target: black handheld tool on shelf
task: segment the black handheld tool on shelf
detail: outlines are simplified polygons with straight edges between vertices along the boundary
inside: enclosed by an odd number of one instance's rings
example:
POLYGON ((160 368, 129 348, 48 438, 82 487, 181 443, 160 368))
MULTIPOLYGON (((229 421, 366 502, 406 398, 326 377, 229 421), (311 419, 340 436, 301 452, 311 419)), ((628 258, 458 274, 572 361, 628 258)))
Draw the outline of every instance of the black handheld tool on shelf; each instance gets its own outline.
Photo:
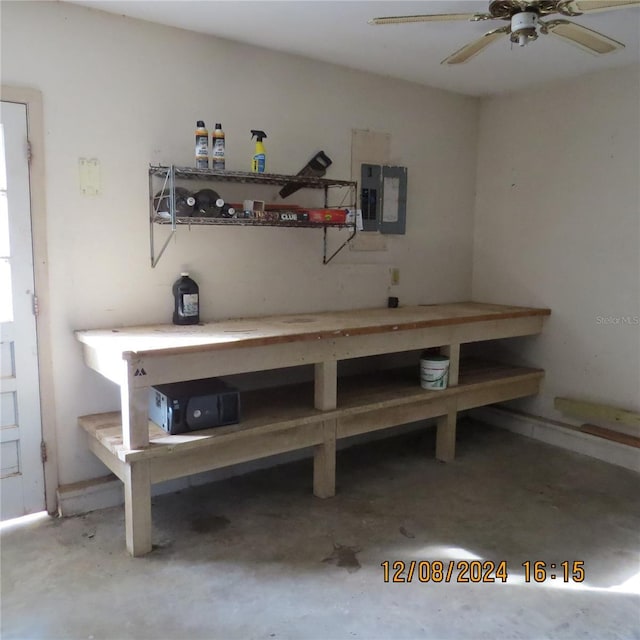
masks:
MULTIPOLYGON (((322 177, 325 175, 327 168, 332 164, 332 160, 322 151, 320 151, 315 154, 303 168, 298 172, 297 176, 322 177)), ((288 183, 279 192, 280 197, 284 199, 303 187, 294 183, 288 183)))

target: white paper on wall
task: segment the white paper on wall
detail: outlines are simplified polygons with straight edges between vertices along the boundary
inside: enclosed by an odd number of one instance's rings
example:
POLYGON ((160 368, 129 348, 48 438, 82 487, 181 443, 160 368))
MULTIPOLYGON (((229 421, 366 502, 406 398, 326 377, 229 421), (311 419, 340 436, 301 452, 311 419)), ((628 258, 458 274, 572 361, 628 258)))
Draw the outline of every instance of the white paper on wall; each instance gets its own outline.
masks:
POLYGON ((353 224, 355 219, 356 231, 363 231, 363 226, 362 211, 359 209, 347 209, 347 216, 346 220, 348 224, 353 224))

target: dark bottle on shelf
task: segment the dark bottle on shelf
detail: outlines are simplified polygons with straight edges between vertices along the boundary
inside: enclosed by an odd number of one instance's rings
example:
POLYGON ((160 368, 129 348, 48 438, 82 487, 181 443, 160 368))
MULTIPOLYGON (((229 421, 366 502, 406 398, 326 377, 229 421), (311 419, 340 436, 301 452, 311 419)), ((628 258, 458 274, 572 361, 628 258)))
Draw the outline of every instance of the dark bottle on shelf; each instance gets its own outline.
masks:
MULTIPOLYGON (((181 187, 175 187, 175 211, 177 217, 193 217, 196 200, 192 194, 186 189, 181 187)), ((170 217, 170 192, 168 189, 156 193, 154 200, 159 203, 156 208, 158 215, 164 218, 170 217)))
POLYGON ((173 323, 177 325, 199 324, 199 288, 196 282, 190 278, 188 272, 182 272, 180 277, 173 285, 174 306, 173 323))
POLYGON ((218 217, 220 213, 220 208, 217 204, 217 202, 220 198, 219 194, 214 190, 207 188, 203 188, 194 194, 195 200, 195 215, 203 217, 218 217))

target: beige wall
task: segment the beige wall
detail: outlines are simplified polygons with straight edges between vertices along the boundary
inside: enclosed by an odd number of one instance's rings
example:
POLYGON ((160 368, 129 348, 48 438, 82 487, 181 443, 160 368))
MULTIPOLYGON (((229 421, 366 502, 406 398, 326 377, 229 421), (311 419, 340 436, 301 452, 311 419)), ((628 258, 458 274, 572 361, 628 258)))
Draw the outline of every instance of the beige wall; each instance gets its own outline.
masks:
POLYGON ((640 410, 640 75, 638 67, 609 71, 512 95, 483 100, 481 106, 474 243, 473 298, 480 300, 551 307, 553 313, 541 337, 516 340, 502 346, 505 351, 547 371, 544 393, 536 398, 516 403, 521 409, 550 418, 562 418, 552 407, 554 396, 570 396, 640 410))
POLYGON ((399 267, 401 284, 392 291, 404 304, 466 300, 471 294, 472 225, 478 104, 477 100, 295 57, 59 3, 2 2, 2 83, 42 90, 44 106, 53 355, 61 484, 101 475, 105 470, 89 453, 76 425, 77 415, 115 409, 118 405, 117 389, 86 368, 72 332, 76 329, 171 320, 171 283, 182 268, 189 268, 201 286, 203 319, 270 313, 381 306, 389 294, 389 267, 399 267), (252 150, 249 129, 266 129, 269 171, 293 174, 320 148, 335 160, 329 176, 349 178, 351 129, 368 129, 391 133, 391 161, 408 167, 409 180, 407 236, 390 239, 386 253, 345 252, 328 267, 321 265, 322 236, 320 231, 240 228, 181 230, 156 269, 149 267, 147 212, 148 191, 146 166, 151 162, 191 164, 193 131, 196 119, 204 119, 209 127, 220 120, 227 134, 227 168, 246 171, 252 150), (78 157, 99 158, 103 193, 96 198, 79 194, 78 157))

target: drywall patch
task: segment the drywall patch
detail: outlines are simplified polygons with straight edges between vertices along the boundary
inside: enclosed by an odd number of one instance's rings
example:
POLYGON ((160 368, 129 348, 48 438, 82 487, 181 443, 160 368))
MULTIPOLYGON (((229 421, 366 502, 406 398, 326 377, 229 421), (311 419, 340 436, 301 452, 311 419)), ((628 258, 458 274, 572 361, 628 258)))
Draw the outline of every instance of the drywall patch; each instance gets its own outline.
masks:
POLYGON ((361 167, 362 163, 371 164, 386 165, 390 163, 391 134, 365 130, 352 129, 351 158, 351 179, 360 181, 361 167))

